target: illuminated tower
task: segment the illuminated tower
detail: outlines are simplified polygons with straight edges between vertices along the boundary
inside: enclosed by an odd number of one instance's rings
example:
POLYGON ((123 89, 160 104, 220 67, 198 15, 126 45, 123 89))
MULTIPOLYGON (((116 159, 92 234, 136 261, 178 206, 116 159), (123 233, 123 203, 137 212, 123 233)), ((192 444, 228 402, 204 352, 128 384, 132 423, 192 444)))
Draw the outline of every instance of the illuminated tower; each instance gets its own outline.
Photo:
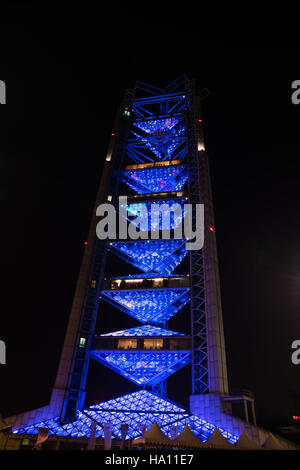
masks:
POLYGON ((200 107, 200 96, 196 94, 193 82, 183 75, 163 89, 138 82, 133 90, 127 91, 122 105, 117 114, 110 140, 72 308, 56 380, 49 405, 33 412, 21 415, 15 420, 15 432, 35 433, 39 425, 46 426, 58 435, 89 436, 91 419, 99 425, 98 436, 103 435, 103 423, 110 420, 115 427, 112 435, 119 436, 118 425, 126 419, 130 421, 130 437, 140 436, 139 425, 147 418, 149 424, 156 419, 168 434, 172 423, 176 423, 180 430, 186 422, 201 439, 206 439, 216 425, 233 443, 243 428, 231 417, 231 405, 234 400, 251 401, 251 396, 229 396, 228 387, 214 220, 208 161, 204 145, 200 107), (185 216, 184 204, 204 204, 204 247, 198 250, 187 250, 185 238, 162 238, 158 235, 165 229, 163 217, 158 218, 155 239, 112 239, 100 240, 96 235, 96 209, 102 203, 111 203, 132 222, 146 207, 149 213, 156 206, 178 204, 182 209, 182 216, 171 215, 171 235, 185 216), (126 396, 84 409, 86 381, 90 358, 97 360, 135 384, 139 390, 126 396), (191 410, 187 410, 167 400, 166 380, 169 376, 190 363, 192 382, 187 388, 191 410), (96 321, 104 301, 137 321, 137 327, 120 330, 117 324, 113 331, 94 337, 96 321), (128 275, 105 280, 105 270, 109 251, 128 263, 128 275), (167 322, 188 304, 186 322, 189 334, 169 329, 167 322), (176 270, 185 259, 187 268, 184 274, 176 274, 176 270), (139 274, 129 274, 132 265, 139 270, 139 274), (162 411, 166 414, 154 418, 154 413, 162 411))

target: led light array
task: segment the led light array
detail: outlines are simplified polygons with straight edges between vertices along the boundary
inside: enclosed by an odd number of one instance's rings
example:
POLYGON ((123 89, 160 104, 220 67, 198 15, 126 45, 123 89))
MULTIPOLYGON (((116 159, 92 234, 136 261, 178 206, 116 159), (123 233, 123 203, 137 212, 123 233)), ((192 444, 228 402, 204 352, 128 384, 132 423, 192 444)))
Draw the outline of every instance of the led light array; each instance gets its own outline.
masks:
POLYGON ((190 362, 191 356, 191 352, 178 352, 174 351, 170 352, 134 352, 130 351, 122 352, 109 352, 93 350, 91 356, 102 363, 126 378, 139 385, 154 385, 164 379, 190 362))
MULTIPOLYGON (((213 432, 216 426, 203 419, 192 415, 185 409, 164 398, 162 398, 146 390, 142 390, 129 394, 86 408, 78 413, 75 421, 61 426, 58 417, 38 422, 36 424, 17 429, 12 429, 14 434, 38 435, 39 428, 45 428, 49 429, 49 435, 55 435, 61 437, 91 437, 91 426, 94 421, 97 424, 96 431, 96 438, 104 438, 103 425, 106 423, 112 423, 112 439, 122 439, 121 428, 121 423, 127 423, 129 428, 127 439, 134 439, 140 437, 143 433, 144 425, 147 431, 152 425, 156 421, 164 433, 171 439, 171 427, 176 425, 180 434, 187 423, 195 435, 203 441, 207 440, 213 432)), ((229 442, 233 444, 237 441, 238 437, 228 430, 218 429, 229 442)))
POLYGON ((135 120, 134 125, 142 130, 148 134, 167 132, 169 131, 179 122, 177 118, 172 117, 168 117, 168 118, 140 121, 136 121, 135 120))
POLYGON ((171 274, 177 266, 178 266, 188 253, 185 247, 185 240, 177 240, 171 239, 169 240, 156 240, 121 242, 114 242, 110 243, 110 247, 111 251, 126 261, 137 267, 146 273, 153 272, 161 274, 171 274))
MULTIPOLYGON (((138 224, 143 230, 144 226, 148 231, 168 230, 168 229, 172 230, 178 228, 187 213, 187 208, 185 207, 186 199, 175 199, 169 200, 165 200, 150 201, 131 203, 124 205, 120 204, 121 207, 127 211, 127 220, 128 220, 137 226, 138 224), (169 206, 170 217, 163 217, 162 214, 163 210, 162 205, 169 206), (176 207, 180 206, 181 213, 176 214, 176 212, 171 210, 172 205, 176 207), (139 220, 136 220, 137 216, 139 220)), ((122 213, 122 217, 125 217, 125 210, 123 215, 122 213)))
POLYGON ((149 290, 145 289, 141 290, 124 291, 120 290, 106 290, 101 292, 101 297, 109 302, 129 315, 135 318, 142 323, 148 323, 161 324, 166 322, 190 300, 189 289, 187 288, 183 288, 177 289, 170 288, 166 289, 157 289, 149 290))
POLYGON ((138 194, 155 193, 165 191, 178 191, 183 188, 187 180, 187 167, 184 165, 177 165, 165 167, 156 167, 143 169, 129 170, 123 170, 121 179, 138 194))
POLYGON ((144 325, 140 326, 127 329, 100 335, 101 336, 118 336, 116 337, 123 336, 166 336, 184 336, 183 334, 162 328, 151 325, 144 325))

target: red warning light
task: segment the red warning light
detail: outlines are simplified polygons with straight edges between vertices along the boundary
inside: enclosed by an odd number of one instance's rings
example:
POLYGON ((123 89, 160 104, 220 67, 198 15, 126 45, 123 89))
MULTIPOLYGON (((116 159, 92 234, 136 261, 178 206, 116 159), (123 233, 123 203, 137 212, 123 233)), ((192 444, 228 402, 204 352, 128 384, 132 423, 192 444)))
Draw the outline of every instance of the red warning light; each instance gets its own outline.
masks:
POLYGON ((117 134, 113 133, 112 132, 111 136, 115 136, 117 134))
POLYGON ((209 231, 214 232, 214 227, 213 226, 209 226, 209 231))
POLYGON ((202 123, 202 119, 198 119, 198 122, 201 123, 202 123))
POLYGON ((86 241, 85 240, 84 245, 87 246, 88 242, 86 241))

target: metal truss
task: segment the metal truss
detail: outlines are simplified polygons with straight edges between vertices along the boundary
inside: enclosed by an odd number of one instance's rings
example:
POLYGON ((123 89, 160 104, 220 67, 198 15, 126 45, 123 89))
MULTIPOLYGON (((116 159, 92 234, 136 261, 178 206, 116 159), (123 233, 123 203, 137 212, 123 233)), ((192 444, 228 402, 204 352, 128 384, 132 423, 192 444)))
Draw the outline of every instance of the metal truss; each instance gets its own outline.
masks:
MULTIPOLYGON (((133 90, 128 90, 123 103, 123 116, 122 123, 117 132, 118 145, 115 151, 114 166, 107 188, 106 194, 112 195, 112 201, 116 202, 123 170, 123 177, 133 190, 141 194, 161 192, 160 181, 165 181, 165 170, 155 169, 153 173, 147 168, 140 172, 141 176, 140 181, 135 181, 134 173, 124 172, 123 165, 125 156, 137 163, 153 162, 176 159, 182 161, 182 171, 178 176, 180 180, 177 186, 175 175, 170 189, 162 183, 165 191, 182 189, 188 173, 189 204, 201 203, 199 176, 195 103, 195 94, 192 84, 184 74, 163 90, 138 81, 133 90)), ((136 292, 109 290, 103 290, 102 283, 109 242, 96 240, 92 265, 78 332, 69 379, 69 384, 60 418, 62 423, 75 419, 76 411, 84 406, 84 392, 100 296, 142 323, 162 326, 191 299, 191 333, 193 337, 192 362, 192 393, 202 393, 208 391, 207 346, 204 285, 203 258, 202 251, 190 251, 190 264, 191 289, 144 289, 136 292)), ((186 255, 181 246, 179 251, 170 254, 168 264, 165 268, 171 272, 186 255)), ((129 204, 127 208, 130 217, 136 216, 141 204, 150 205, 150 201, 129 204)), ((151 384, 156 392, 163 396, 166 392, 165 376, 160 382, 151 384)), ((186 199, 170 200, 165 198, 159 202, 169 204, 176 202, 182 206, 186 199)), ((132 254, 123 252, 122 257, 136 266, 137 261, 132 262, 132 254)), ((182 221, 174 218, 172 230, 182 221)), ((145 263, 140 259, 140 269, 145 268, 145 263)), ((188 362, 186 357, 181 363, 188 362)), ((150 260, 149 267, 154 264, 150 260)), ((159 222, 159 229, 163 228, 159 222)))
POLYGON ((161 397, 166 397, 167 393, 167 380, 163 380, 159 382, 158 383, 151 387, 151 391, 156 394, 160 396, 161 397))
MULTIPOLYGON (((202 250, 191 250, 190 255, 191 296, 191 334, 193 343, 192 360, 192 393, 197 394, 209 391, 208 374, 207 326, 206 323, 205 298, 205 285, 203 255, 202 250)), ((195 108, 195 94, 193 85, 190 80, 186 80, 186 95, 188 104, 186 112, 186 122, 189 176, 188 180, 189 196, 189 202, 194 205, 202 202, 201 194, 198 155, 198 139, 196 126, 197 118, 195 108)), ((193 213, 193 225, 195 228, 195 216, 193 213)))
POLYGON ((183 123, 183 114, 177 116, 176 120, 171 114, 162 118, 159 116, 152 116, 151 120, 134 120, 135 128, 132 128, 130 137, 128 140, 126 151, 128 156, 134 161, 138 163, 142 163, 146 161, 153 162, 157 160, 162 161, 171 159, 179 159, 183 160, 186 155, 185 136, 185 129, 183 123))
MULTIPOLYGON (((154 162, 172 159, 184 161, 187 150, 186 143, 185 114, 184 76, 183 76, 164 89, 160 89, 137 81, 129 106, 133 116, 131 134, 127 141, 126 155, 136 163, 154 162), (143 96, 139 97, 140 92, 143 96)), ((127 292, 102 291, 101 296, 118 308, 142 322, 147 322, 158 324, 163 324, 189 301, 188 292, 168 289, 159 291, 127 292)), ((167 272, 171 273, 187 254, 182 241, 169 252, 168 243, 160 242, 160 246, 156 243, 149 242, 150 245, 156 245, 156 250, 140 241, 130 245, 120 243, 110 244, 110 249, 131 264, 137 266, 145 272, 153 271, 157 262, 157 273, 167 272), (160 251, 163 257, 158 261, 160 251), (144 250, 145 254, 139 253, 144 250)), ((139 194, 181 190, 184 186, 187 178, 187 167, 184 163, 179 166, 136 170, 125 170, 122 174, 123 181, 139 194)), ((166 393, 166 379, 152 385, 153 390, 164 397, 166 393)), ((140 204, 132 204, 128 206, 129 215, 134 217, 140 208, 140 204)), ((174 229, 181 220, 173 220, 174 229)), ((159 201, 169 204, 173 201, 159 201)), ((182 364, 187 361, 182 359, 182 364)), ((176 201, 182 204, 184 201, 176 201)))
MULTIPOLYGON (((37 435, 40 428, 47 428, 50 435, 89 438, 96 423, 96 438, 104 438, 104 424, 112 424, 112 439, 122 439, 121 422, 129 425, 128 439, 138 438, 156 422, 165 434, 171 437, 172 426, 176 425, 180 434, 187 424, 194 434, 204 442, 210 437, 216 426, 165 398, 167 390, 167 377, 187 364, 192 362, 192 394, 208 393, 215 362, 222 371, 213 378, 213 390, 226 391, 227 379, 225 352, 218 280, 218 268, 215 239, 211 238, 203 250, 191 250, 189 254, 189 276, 172 274, 187 254, 184 239, 170 239, 107 242, 96 239, 94 215, 89 237, 93 242, 84 260, 82 274, 79 279, 68 328, 71 334, 67 335, 57 378, 59 385, 53 390, 66 389, 61 415, 25 427, 11 430, 14 434, 37 435), (136 392, 84 408, 85 389, 90 357, 93 357, 141 388, 136 392), (141 326, 99 335, 107 338, 93 337, 101 298, 140 322, 141 326), (144 273, 130 276, 130 282, 126 284, 127 277, 112 279, 107 286, 104 274, 109 249, 120 257, 144 273), (190 301, 190 338, 182 338, 183 334, 168 330, 168 320, 185 306, 190 301), (149 350, 149 339, 142 336, 164 336, 163 345, 149 350), (126 336, 136 336, 136 347, 124 346, 126 336), (173 282, 172 277, 189 279, 186 284, 173 282), (205 297, 205 288, 214 283, 214 291, 205 297), (208 335, 208 325, 213 332, 218 328, 218 335, 208 335), (161 278, 162 284, 154 285, 154 279, 161 278), (186 341, 184 348, 180 349, 179 341, 186 341), (88 277, 85 294, 81 293, 88 277), (74 332, 76 330, 76 342, 73 350, 74 332), (71 360, 69 350, 73 351, 71 360)), ((141 207, 146 205, 148 215, 154 200, 157 205, 177 203, 183 208, 187 200, 193 207, 200 203, 206 203, 209 223, 213 223, 212 196, 210 192, 208 164, 204 153, 199 154, 198 145, 200 141, 198 106, 193 83, 184 74, 163 89, 137 81, 134 90, 127 90, 112 135, 116 140, 110 142, 106 162, 110 162, 102 177, 96 204, 110 201, 117 206, 121 178, 126 175, 125 181, 136 193, 126 205, 128 222, 142 212, 141 207), (152 162, 136 169, 141 176, 138 180, 131 171, 132 165, 126 171, 124 164, 126 157, 137 163, 152 162), (174 165, 183 170, 173 176, 168 174, 174 165), (170 186, 159 184, 168 178, 173 182, 170 186), (188 192, 182 190, 187 178, 188 192)), ((238 440, 233 425, 228 424, 227 429, 217 428, 232 445, 238 440)), ((176 229, 186 214, 184 209, 179 216, 173 216, 170 229, 176 229)), ((157 232, 166 228, 160 219, 156 226, 157 232)), ((194 231, 196 219, 193 211, 192 222, 194 231)))

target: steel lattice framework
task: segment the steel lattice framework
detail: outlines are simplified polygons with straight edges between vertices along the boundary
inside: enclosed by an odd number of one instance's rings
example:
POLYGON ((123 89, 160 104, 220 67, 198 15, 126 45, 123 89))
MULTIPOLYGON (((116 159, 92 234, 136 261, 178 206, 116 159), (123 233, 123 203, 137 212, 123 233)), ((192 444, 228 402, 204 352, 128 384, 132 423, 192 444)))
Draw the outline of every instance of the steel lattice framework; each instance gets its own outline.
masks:
MULTIPOLYGON (((144 425, 147 431, 152 425, 156 421, 166 435, 171 439, 171 427, 176 425, 180 433, 187 424, 197 437, 203 441, 207 440, 213 432, 215 428, 213 424, 192 415, 184 408, 149 391, 143 390, 127 395, 83 409, 77 413, 76 420, 71 423, 62 425, 58 416, 29 426, 12 431, 16 434, 25 434, 34 435, 38 434, 40 427, 49 429, 49 435, 80 437, 90 437, 92 421, 97 423, 96 438, 104 438, 104 424, 108 422, 112 424, 112 437, 115 439, 121 439, 121 423, 129 424, 129 431, 126 439, 134 439, 142 436, 144 425)), ((219 428, 220 431, 226 439, 233 444, 237 441, 238 437, 231 433, 219 428)))
POLYGON ((151 325, 144 325, 132 328, 124 330, 102 334, 103 337, 110 336, 115 336, 119 337, 124 336, 132 336, 136 337, 141 336, 148 336, 152 337, 161 336, 183 336, 183 333, 179 333, 155 326, 151 325))
MULTIPOLYGON (((194 250, 190 252, 191 295, 191 332, 193 340, 192 375, 192 393, 203 393, 209 390, 208 377, 208 362, 206 317, 205 302, 205 285, 203 255, 202 250, 194 250)), ((189 202, 194 205, 205 202, 201 192, 200 183, 198 145, 200 141, 199 131, 197 131, 197 123, 200 118, 196 113, 195 93, 191 82, 186 81, 186 93, 188 97, 186 115, 187 124, 186 128, 188 152, 188 165, 189 175, 188 179, 189 189, 189 202)), ((195 227, 196 220, 193 216, 193 227, 195 227)))
MULTIPOLYGON (((140 240, 134 241, 96 242, 93 261, 100 271, 90 276, 90 282, 93 287, 89 289, 86 300, 91 319, 90 325, 91 329, 88 335, 82 330, 86 322, 83 315, 78 340, 87 337, 86 354, 82 361, 83 367, 87 367, 88 357, 92 356, 119 373, 141 385, 152 385, 156 392, 166 395, 166 385, 164 378, 191 360, 192 364, 192 393, 205 393, 210 389, 209 356, 209 314, 207 306, 207 281, 205 275, 205 249, 190 252, 189 287, 162 286, 154 289, 150 287, 140 289, 138 284, 128 284, 122 277, 114 288, 103 288, 101 281, 108 249, 146 274, 134 275, 137 281, 150 275, 170 276, 188 253, 185 247, 185 240, 140 240), (91 335, 97 314, 99 297, 149 327, 158 327, 166 329, 168 320, 190 301, 190 328, 192 340, 191 352, 152 352, 151 356, 147 353, 139 351, 96 351, 92 349, 91 335), (102 256, 102 265, 94 262, 102 256)), ((170 214, 171 230, 179 228, 186 214, 185 203, 207 205, 206 215, 213 225, 212 202, 203 161, 204 148, 200 112, 193 84, 186 76, 182 76, 163 90, 138 82, 134 90, 127 92, 122 109, 122 116, 112 135, 118 139, 115 150, 111 152, 108 160, 112 162, 109 183, 104 196, 117 203, 119 183, 123 181, 137 194, 141 195, 138 200, 125 203, 127 221, 139 221, 140 230, 164 230, 166 222, 161 216, 152 220, 153 211, 159 211, 161 207, 179 205, 183 212, 170 214), (142 194, 148 196, 143 201, 142 194)), ((80 357, 75 356, 74 369, 67 395, 67 402, 72 415, 82 401, 78 400, 73 411, 70 406, 71 397, 76 404, 76 387, 81 389, 87 374, 78 374, 80 357)), ((79 344, 77 355, 82 356, 85 348, 79 344)), ((205 235, 210 239, 213 235, 205 226, 205 235)), ((192 219, 194 229, 196 221, 194 212, 192 219)), ((208 264, 212 255, 207 252, 208 264)))
POLYGON ((153 193, 165 191, 180 191, 184 186, 187 180, 187 166, 178 164, 176 165, 170 165, 166 167, 157 167, 129 169, 122 172, 122 180, 137 193, 142 194, 153 193))
POLYGON ((179 311, 189 300, 189 290, 185 288, 180 289, 156 289, 130 290, 120 291, 114 290, 101 292, 101 297, 109 302, 114 306, 143 323, 163 324, 179 311))
MULTIPOLYGON (((52 435, 89 436, 92 421, 98 424, 98 436, 103 436, 103 423, 110 421, 113 425, 113 437, 120 437, 120 422, 132 423, 128 437, 134 438, 140 436, 139 425, 147 423, 149 427, 155 420, 169 436, 171 424, 176 424, 180 432, 187 423, 196 435, 205 441, 214 429, 213 425, 190 414, 183 408, 165 399, 167 377, 191 362, 192 376, 191 393, 198 394, 215 391, 222 392, 228 391, 216 245, 211 191, 207 156, 204 149, 200 101, 192 81, 183 75, 163 89, 137 81, 134 89, 127 91, 114 123, 95 206, 110 201, 127 222, 136 222, 138 216, 140 232, 151 230, 158 233, 156 239, 118 240, 98 240, 95 233, 97 219, 94 214, 80 272, 57 377, 50 404, 51 418, 14 431, 35 434, 39 426, 48 427, 52 435), (91 357, 133 382, 142 389, 135 393, 84 409, 86 378, 91 357), (205 212, 204 248, 188 252, 184 236, 172 237, 187 215, 186 204, 204 204, 205 212), (141 324, 133 328, 103 333, 100 337, 93 337, 99 309, 105 302, 137 320, 141 324), (107 265, 107 256, 112 254, 127 262, 129 270, 133 267, 141 272, 107 280, 104 276, 107 265), (190 331, 189 336, 168 329, 168 321, 190 302, 190 313, 185 316, 190 331), (179 212, 171 212, 170 227, 160 213, 161 206, 181 208, 179 212), (187 256, 189 256, 188 271, 181 277, 173 273, 187 256), (171 229, 171 238, 158 236, 167 229, 171 229), (120 193, 121 183, 130 193, 120 193), (129 196, 126 202, 119 196, 129 196)), ((220 431, 233 443, 237 438, 229 433, 220 431)), ((196 217, 193 211, 192 223, 195 230, 196 217)))
POLYGON ((138 240, 140 241, 112 242, 109 245, 109 249, 118 256, 146 273, 155 272, 161 275, 168 274, 170 275, 183 260, 187 256, 188 252, 185 248, 185 240, 138 240))

